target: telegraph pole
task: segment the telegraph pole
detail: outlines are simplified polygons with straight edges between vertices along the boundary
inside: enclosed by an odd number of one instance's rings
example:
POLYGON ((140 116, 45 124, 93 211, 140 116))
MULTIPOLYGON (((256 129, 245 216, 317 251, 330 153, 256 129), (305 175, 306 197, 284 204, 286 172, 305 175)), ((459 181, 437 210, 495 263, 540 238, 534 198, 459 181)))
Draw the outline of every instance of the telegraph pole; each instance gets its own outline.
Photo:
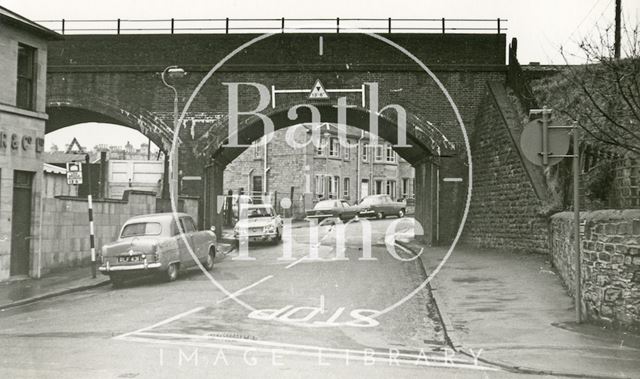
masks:
POLYGON ((620 53, 621 47, 620 48, 621 42, 621 0, 616 0, 615 15, 615 34, 614 49, 614 53, 615 59, 620 59, 621 51, 620 53))

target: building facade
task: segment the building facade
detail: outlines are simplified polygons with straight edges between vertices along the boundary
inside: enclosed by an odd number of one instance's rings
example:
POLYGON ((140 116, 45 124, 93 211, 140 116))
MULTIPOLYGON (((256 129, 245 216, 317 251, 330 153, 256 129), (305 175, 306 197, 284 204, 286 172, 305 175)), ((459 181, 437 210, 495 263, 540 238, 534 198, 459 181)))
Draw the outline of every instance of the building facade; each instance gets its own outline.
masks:
POLYGON ((395 199, 412 198, 414 193, 414 170, 412 166, 396 154, 389 142, 379 139, 377 146, 372 146, 369 134, 353 127, 347 127, 344 140, 341 144, 337 126, 325 123, 320 125, 299 125, 280 130, 256 142, 227 166, 224 175, 224 193, 229 191, 254 195, 267 194, 273 196, 276 203, 279 198, 287 197, 292 200, 295 212, 298 216, 320 199, 335 198, 345 199, 353 204, 370 194, 388 194, 395 199))
POLYGON ((57 34, 7 9, 0 7, 0 83, 0 178, 0 281, 19 276, 39 276, 38 253, 41 249, 38 238, 40 221, 41 196, 43 177, 43 159, 45 124, 47 117, 45 110, 46 73, 47 61, 47 41, 61 37, 57 34))

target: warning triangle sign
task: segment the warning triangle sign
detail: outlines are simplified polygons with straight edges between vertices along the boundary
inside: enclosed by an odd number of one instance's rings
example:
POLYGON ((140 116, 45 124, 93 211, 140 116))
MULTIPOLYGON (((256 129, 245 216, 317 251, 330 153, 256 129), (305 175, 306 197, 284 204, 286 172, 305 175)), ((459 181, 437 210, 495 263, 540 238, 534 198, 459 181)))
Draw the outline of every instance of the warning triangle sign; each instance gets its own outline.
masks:
POLYGON ((317 79, 314 85, 309 94, 309 99, 328 99, 329 97, 323 85, 319 79, 317 79))
POLYGON ((75 153, 78 154, 84 154, 85 152, 84 150, 76 138, 74 137, 72 141, 67 148, 68 149, 64 153, 71 154, 75 153), (74 150, 74 148, 75 147, 78 149, 74 150))

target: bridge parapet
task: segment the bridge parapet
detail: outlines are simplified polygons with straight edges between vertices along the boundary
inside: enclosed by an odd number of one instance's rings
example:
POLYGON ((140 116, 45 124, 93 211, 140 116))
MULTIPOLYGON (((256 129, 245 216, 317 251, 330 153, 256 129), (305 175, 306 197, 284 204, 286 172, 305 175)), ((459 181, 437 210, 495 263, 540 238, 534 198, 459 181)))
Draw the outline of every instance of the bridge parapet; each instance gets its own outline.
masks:
POLYGON ((160 19, 100 19, 82 20, 66 19, 37 21, 45 26, 62 34, 147 34, 208 33, 272 33, 276 32, 313 33, 347 33, 357 31, 363 31, 373 33, 447 33, 452 32, 475 33, 487 33, 494 32, 499 34, 506 31, 507 19, 499 18, 492 19, 400 18, 288 18, 238 18, 184 19, 180 18, 160 19))

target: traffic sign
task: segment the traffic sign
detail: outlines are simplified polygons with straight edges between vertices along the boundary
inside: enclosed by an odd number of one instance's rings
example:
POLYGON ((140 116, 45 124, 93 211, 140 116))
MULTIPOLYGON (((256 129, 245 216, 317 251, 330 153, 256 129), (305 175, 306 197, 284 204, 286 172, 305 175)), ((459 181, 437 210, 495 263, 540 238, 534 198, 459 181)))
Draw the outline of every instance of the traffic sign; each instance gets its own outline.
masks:
POLYGON ((319 79, 317 79, 310 93, 309 94, 309 99, 329 99, 328 93, 326 91, 323 85, 319 79))
MULTIPOLYGON (((543 144, 544 133, 543 132, 543 119, 537 119, 529 122, 524 128, 520 138, 520 143, 521 149, 525 157, 534 164, 540 166, 544 165, 542 153, 544 151, 543 144)), ((563 128, 554 128, 554 124, 552 121, 547 127, 547 147, 548 161, 547 165, 553 165, 559 163, 564 157, 558 157, 566 154, 569 148, 570 137, 569 133, 569 129, 563 128)))
POLYGON ((79 185, 83 183, 82 168, 82 162, 66 162, 67 172, 67 183, 71 185, 79 185))

